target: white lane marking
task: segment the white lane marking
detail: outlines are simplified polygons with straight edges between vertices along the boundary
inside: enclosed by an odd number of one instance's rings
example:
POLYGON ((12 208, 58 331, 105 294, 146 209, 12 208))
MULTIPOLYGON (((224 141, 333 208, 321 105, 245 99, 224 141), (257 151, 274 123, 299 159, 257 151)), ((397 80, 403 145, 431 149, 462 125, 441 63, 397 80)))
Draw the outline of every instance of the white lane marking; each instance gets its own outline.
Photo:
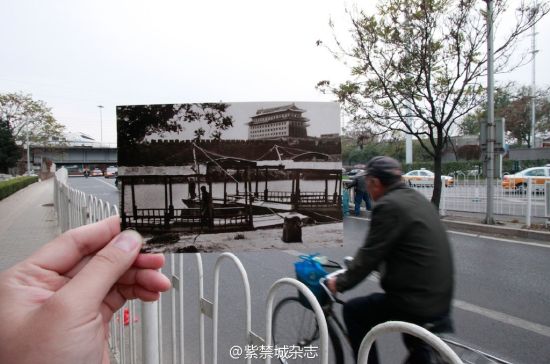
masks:
POLYGON ((298 257, 301 255, 305 255, 304 253, 294 250, 284 250, 284 252, 290 255, 298 257))
POLYGON ((517 240, 513 240, 504 238, 500 238, 483 235, 472 233, 468 233, 456 231, 448 230, 448 232, 453 234, 471 237, 481 238, 486 239, 498 241, 508 243, 514 244, 518 244, 532 246, 547 248, 550 248, 550 244, 539 243, 529 242, 517 240))
POLYGON ((550 338, 550 327, 535 323, 522 319, 500 312, 488 309, 459 300, 454 300, 453 306, 462 310, 478 314, 502 323, 514 326, 518 328, 530 331, 537 334, 545 336, 550 338))
POLYGON ((118 190, 119 189, 115 186, 111 184, 110 183, 98 178, 95 178, 95 180, 99 181, 105 184, 114 189, 118 190))
POLYGON ((346 218, 348 218, 362 220, 370 221, 372 219, 365 217, 355 216, 349 215, 351 216, 346 216, 346 218))

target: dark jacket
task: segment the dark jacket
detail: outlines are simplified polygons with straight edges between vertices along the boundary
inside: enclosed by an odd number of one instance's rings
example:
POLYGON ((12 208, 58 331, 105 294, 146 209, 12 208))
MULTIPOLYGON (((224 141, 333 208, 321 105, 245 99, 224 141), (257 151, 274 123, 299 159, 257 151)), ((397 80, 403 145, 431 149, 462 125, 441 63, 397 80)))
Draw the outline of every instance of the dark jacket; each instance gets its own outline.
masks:
POLYGON ((389 304, 406 313, 420 317, 428 318, 449 312, 453 294, 454 274, 452 255, 447 235, 433 204, 416 191, 399 183, 392 187, 377 201, 372 212, 372 219, 365 243, 358 251, 348 271, 337 277, 337 287, 339 291, 345 291, 355 286, 365 278, 374 270, 379 270, 381 275, 381 286, 385 290, 389 304))
POLYGON ((360 176, 355 176, 351 178, 351 182, 346 186, 349 188, 354 187, 356 192, 366 192, 366 184, 365 175, 358 175, 360 176))

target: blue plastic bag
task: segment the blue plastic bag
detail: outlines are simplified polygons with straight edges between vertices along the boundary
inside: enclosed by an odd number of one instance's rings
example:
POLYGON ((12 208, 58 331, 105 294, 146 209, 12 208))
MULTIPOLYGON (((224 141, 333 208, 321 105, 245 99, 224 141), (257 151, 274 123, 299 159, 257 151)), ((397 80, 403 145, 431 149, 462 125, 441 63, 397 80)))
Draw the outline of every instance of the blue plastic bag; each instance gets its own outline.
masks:
MULTIPOLYGON (((301 260, 295 263, 296 278, 307 286, 315 296, 321 305, 327 302, 328 296, 324 288, 320 285, 319 280, 327 275, 327 273, 322 264, 315 259, 318 254, 312 255, 300 255, 301 260)), ((310 306, 306 298, 300 293, 300 300, 304 306, 309 307, 310 306)))

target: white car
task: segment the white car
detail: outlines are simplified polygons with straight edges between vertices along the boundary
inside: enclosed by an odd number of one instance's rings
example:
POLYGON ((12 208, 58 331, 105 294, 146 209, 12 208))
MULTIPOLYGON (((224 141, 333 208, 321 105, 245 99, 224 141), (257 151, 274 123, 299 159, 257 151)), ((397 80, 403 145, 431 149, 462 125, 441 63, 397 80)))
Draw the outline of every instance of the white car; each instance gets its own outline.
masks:
MULTIPOLYGON (((434 186, 434 178, 435 174, 429 170, 423 169, 419 170, 414 170, 407 173, 402 176, 404 181, 411 187, 422 186, 434 186)), ((450 187, 454 185, 454 178, 450 176, 442 175, 441 178, 443 183, 445 187, 450 187)))
POLYGON ((105 178, 116 177, 117 177, 118 173, 118 168, 114 166, 110 166, 106 168, 104 175, 105 178))
POLYGON ((366 172, 362 169, 353 169, 346 174, 350 177, 352 177, 361 173, 362 173, 366 172))

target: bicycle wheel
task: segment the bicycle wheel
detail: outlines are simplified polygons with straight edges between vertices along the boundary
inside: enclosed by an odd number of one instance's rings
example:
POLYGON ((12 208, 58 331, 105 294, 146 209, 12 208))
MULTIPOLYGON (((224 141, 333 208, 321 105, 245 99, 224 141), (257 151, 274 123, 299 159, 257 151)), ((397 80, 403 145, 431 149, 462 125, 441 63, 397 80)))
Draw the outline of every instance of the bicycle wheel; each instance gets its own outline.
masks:
MULTIPOLYGON (((311 364, 320 363, 320 337, 318 324, 314 312, 310 309, 305 307, 297 297, 288 297, 279 302, 276 306, 273 313, 273 322, 272 326, 273 344, 277 349, 280 355, 276 355, 276 359, 281 363, 286 364, 297 364, 304 363, 311 364), (288 347, 288 351, 283 350, 288 347)), ((343 363, 341 345, 339 339, 329 324, 328 328, 330 341, 332 345, 329 349, 329 362, 339 364, 343 363)))

